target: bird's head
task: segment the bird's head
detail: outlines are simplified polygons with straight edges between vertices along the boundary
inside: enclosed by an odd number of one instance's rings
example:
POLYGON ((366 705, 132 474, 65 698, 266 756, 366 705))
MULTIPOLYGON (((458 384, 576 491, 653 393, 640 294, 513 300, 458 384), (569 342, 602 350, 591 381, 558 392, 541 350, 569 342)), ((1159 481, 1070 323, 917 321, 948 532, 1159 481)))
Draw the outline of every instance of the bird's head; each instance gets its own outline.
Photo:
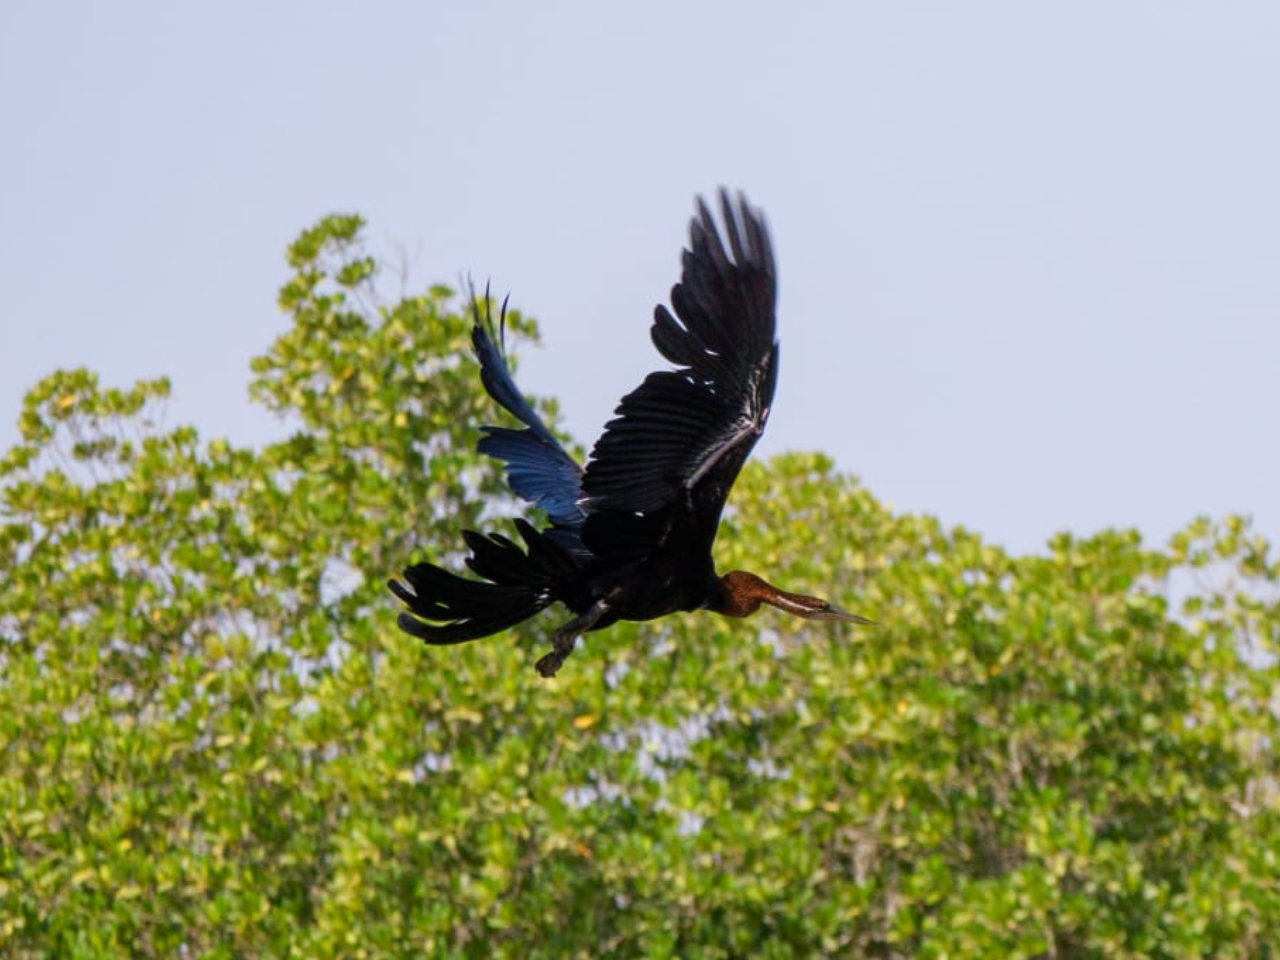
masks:
POLYGON ((744 617, 754 612, 762 602, 807 619, 841 621, 864 625, 875 625, 874 621, 842 609, 821 598, 782 591, 756 575, 745 571, 734 571, 719 578, 723 593, 720 604, 712 609, 725 615, 733 617, 744 617))

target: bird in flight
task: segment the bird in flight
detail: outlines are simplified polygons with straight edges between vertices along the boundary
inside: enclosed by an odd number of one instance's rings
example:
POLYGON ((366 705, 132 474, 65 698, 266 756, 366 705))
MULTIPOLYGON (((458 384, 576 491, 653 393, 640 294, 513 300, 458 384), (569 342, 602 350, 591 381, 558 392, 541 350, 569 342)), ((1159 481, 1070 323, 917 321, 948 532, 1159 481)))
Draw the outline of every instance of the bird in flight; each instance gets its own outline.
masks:
POLYGON ((783 591, 750 572, 716 573, 711 550, 728 492, 767 422, 777 380, 778 346, 775 336, 776 271, 769 235, 760 211, 720 190, 723 232, 700 198, 682 259, 682 276, 671 292, 671 309, 659 304, 650 333, 656 349, 675 369, 655 371, 621 401, 583 468, 569 455, 514 384, 504 353, 505 300, 496 337, 486 290, 483 316, 473 293, 473 344, 485 390, 524 427, 485 426, 477 450, 503 462, 511 491, 543 510, 550 525, 540 530, 523 518, 513 521, 524 546, 498 533, 462 532, 470 554, 465 563, 478 578, 462 577, 427 562, 411 565, 388 587, 408 608, 397 618, 400 629, 432 645, 451 645, 482 638, 510 628, 558 601, 575 615, 551 635, 552 650, 535 664, 543 678, 556 675, 580 635, 623 620, 646 621, 678 611, 708 610, 730 617, 747 617, 763 603, 809 619, 873 623, 819 598, 783 591))

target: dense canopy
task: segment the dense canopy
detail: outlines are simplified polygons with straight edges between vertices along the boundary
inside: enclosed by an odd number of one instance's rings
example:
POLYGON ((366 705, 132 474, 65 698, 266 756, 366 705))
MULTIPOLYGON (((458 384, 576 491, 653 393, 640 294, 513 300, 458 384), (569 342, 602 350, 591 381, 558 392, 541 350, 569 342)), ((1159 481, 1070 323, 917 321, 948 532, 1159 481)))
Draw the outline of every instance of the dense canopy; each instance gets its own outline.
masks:
MULTIPOLYGON (((166 381, 107 389, 88 371, 57 372, 33 386, 21 418, 22 439, 0 463, 0 954, 11 957, 1041 957, 1265 957, 1280 940, 1280 761, 1276 760, 1280 573, 1274 552, 1237 517, 1196 521, 1162 547, 1123 530, 1056 537, 1037 555, 1013 556, 971 532, 892 510, 819 454, 795 453, 745 467, 717 541, 725 564, 756 564, 877 611, 878 629, 854 633, 766 612, 746 622, 682 615, 591 636, 603 655, 550 682, 511 666, 511 646, 534 648, 540 625, 440 656, 397 631, 383 582, 408 552, 450 550, 459 516, 473 523, 515 512, 469 426, 487 418, 460 299, 441 286, 402 300, 380 299, 355 217, 329 217, 295 241, 281 301, 290 323, 253 365, 252 395, 282 416, 289 438, 256 450, 163 423, 166 381)), ((511 329, 529 336, 533 325, 513 313, 511 329)))

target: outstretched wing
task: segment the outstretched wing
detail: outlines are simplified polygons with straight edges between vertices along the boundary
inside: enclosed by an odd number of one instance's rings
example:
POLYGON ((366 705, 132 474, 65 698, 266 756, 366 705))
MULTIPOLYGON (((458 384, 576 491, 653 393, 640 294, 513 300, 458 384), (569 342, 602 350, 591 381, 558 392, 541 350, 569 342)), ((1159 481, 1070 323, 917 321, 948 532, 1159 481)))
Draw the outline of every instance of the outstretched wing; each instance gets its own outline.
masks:
POLYGON ((580 507, 582 469, 562 447, 515 385, 505 355, 505 299, 500 312, 497 343, 494 338, 489 295, 486 288, 483 316, 473 292, 472 303, 474 322, 472 337, 474 351, 481 366, 481 380, 488 394, 500 405, 525 425, 525 430, 484 425, 478 451, 505 462, 508 485, 520 497, 544 510, 555 528, 549 534, 571 553, 581 552, 580 529, 584 517, 580 507))
POLYGON ((775 336, 776 273, 770 241, 763 218, 740 194, 735 204, 723 189, 720 194, 725 239, 703 201, 690 225, 690 247, 682 253, 682 280, 671 291, 671 310, 658 305, 650 335, 656 347, 678 369, 651 373, 638 389, 624 397, 593 450, 582 481, 583 540, 596 556, 636 556, 658 547, 677 524, 692 524, 697 543, 711 544, 728 491, 765 426, 776 385, 778 347, 775 336))

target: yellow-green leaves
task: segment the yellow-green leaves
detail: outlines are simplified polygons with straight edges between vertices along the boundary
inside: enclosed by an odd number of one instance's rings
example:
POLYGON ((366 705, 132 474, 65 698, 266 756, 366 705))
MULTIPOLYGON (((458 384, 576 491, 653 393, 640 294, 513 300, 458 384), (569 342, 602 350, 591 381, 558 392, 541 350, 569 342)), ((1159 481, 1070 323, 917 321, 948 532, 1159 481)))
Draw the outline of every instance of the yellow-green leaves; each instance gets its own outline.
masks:
MULTIPOLYGON (((531 669, 558 610, 503 636, 452 648, 424 648, 396 630, 385 578, 423 556, 456 565, 460 528, 499 528, 513 506, 474 449, 477 425, 499 417, 479 386, 462 305, 447 287, 386 301, 355 217, 328 217, 298 238, 280 301, 291 324, 253 364, 252 393, 296 428, 290 439, 258 450, 160 425, 166 381, 105 390, 89 371, 57 372, 34 386, 22 413, 22 442, 0 460, 0 948, 3 956, 586 957, 1261 957, 1280 940, 1280 770, 1276 761, 1280 561, 1241 518, 1197 521, 1160 551, 1126 530, 1055 538, 1040 555, 1018 557, 930 517, 896 514, 818 453, 749 464, 733 492, 715 552, 720 569, 754 569, 785 588, 820 595, 880 622, 872 629, 796 620, 770 609, 742 622, 697 613, 590 634, 553 684, 531 669)), ((513 333, 532 337, 532 324, 513 313, 513 333)))

